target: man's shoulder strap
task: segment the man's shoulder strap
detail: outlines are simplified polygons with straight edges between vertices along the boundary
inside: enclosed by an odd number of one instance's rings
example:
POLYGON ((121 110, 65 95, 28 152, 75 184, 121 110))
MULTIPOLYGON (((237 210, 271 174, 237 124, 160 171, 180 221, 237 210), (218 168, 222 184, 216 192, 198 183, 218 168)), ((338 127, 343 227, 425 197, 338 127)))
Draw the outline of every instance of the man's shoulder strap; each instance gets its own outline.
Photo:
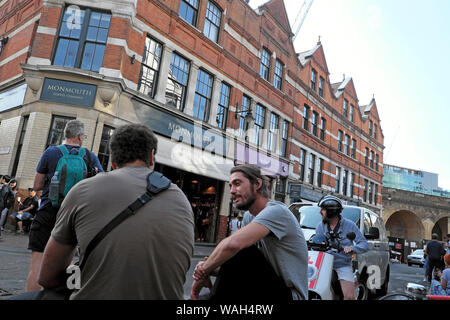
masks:
POLYGON ((171 181, 160 173, 153 170, 147 177, 147 187, 146 192, 137 199, 132 203, 105 226, 90 242, 87 247, 80 265, 80 269, 82 269, 87 260, 88 256, 107 234, 129 217, 133 215, 143 206, 153 198, 153 196, 169 188, 171 181))

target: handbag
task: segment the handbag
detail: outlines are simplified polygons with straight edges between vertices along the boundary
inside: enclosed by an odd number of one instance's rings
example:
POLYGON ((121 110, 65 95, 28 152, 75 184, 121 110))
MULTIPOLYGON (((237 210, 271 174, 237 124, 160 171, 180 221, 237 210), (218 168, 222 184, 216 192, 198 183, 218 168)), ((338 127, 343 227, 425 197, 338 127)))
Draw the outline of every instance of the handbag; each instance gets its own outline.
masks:
MULTIPOLYGON (((87 247, 83 257, 79 265, 80 270, 82 270, 90 254, 95 248, 106 236, 110 232, 126 219, 137 213, 137 211, 153 198, 157 194, 169 188, 171 181, 159 172, 153 171, 147 177, 147 188, 145 193, 138 198, 106 225, 90 242, 87 247)), ((66 286, 66 282, 64 280, 64 285, 53 288, 47 288, 40 291, 35 299, 36 300, 68 300, 75 289, 70 289, 66 286)), ((68 275, 64 274, 67 281, 68 275)))

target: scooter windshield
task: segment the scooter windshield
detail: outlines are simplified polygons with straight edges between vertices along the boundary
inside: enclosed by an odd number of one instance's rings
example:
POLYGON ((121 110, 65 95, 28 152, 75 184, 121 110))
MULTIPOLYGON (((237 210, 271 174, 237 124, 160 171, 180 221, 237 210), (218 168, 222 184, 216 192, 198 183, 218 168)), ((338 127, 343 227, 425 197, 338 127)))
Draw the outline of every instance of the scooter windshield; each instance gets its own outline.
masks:
MULTIPOLYGON (((322 217, 320 213, 320 208, 314 205, 312 206, 304 206, 299 209, 300 217, 300 223, 301 227, 309 229, 315 229, 322 220, 322 217)), ((342 214, 343 217, 348 219, 352 221, 359 227, 360 210, 357 208, 352 208, 344 207, 342 214)))

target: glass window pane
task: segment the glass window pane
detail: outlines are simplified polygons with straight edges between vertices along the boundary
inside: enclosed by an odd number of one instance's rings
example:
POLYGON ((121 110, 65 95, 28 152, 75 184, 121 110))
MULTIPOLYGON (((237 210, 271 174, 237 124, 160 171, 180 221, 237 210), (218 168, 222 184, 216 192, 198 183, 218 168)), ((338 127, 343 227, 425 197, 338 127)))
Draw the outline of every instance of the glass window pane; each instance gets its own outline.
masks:
POLYGON ((64 39, 60 39, 58 43, 57 49, 54 60, 54 65, 61 66, 63 66, 65 61, 65 59, 67 52, 69 41, 70 40, 64 39))
POLYGON ((102 14, 100 23, 100 27, 103 28, 109 29, 111 19, 111 15, 109 14, 102 14))
POLYGON ((96 41, 97 39, 97 34, 98 28, 94 27, 89 27, 88 30, 86 38, 89 41, 96 41))
POLYGON ((97 35, 97 42, 104 43, 106 43, 107 39, 108 31, 108 29, 99 28, 97 35))
POLYGON ((98 27, 100 23, 101 15, 101 13, 96 12, 92 12, 91 15, 90 19, 89 26, 93 26, 98 27))
POLYGON ((73 41, 72 39, 69 43, 67 54, 65 60, 64 66, 69 67, 73 67, 75 66, 75 62, 78 49, 78 41, 73 41))
POLYGON ((105 48, 105 46, 103 45, 97 44, 96 46, 94 59, 93 61, 91 70, 95 72, 99 72, 100 68, 101 68, 104 54, 105 48))
POLYGON ((92 62, 94 57, 95 49, 95 45, 91 43, 87 43, 85 47, 84 53, 83 56, 81 68, 86 70, 90 70, 92 65, 92 62))

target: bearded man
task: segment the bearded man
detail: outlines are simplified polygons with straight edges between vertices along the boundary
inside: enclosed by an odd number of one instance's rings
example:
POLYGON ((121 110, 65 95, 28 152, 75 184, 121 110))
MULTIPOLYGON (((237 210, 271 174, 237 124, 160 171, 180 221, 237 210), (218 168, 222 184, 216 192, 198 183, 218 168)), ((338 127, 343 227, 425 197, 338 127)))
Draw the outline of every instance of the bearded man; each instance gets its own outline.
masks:
POLYGON ((191 299, 198 300, 201 287, 210 287, 209 275, 218 274, 210 300, 218 302, 226 300, 264 300, 268 301, 303 300, 308 299, 308 284, 307 277, 308 255, 307 245, 299 223, 295 217, 283 203, 275 201, 269 199, 268 184, 259 167, 252 165, 240 165, 231 169, 229 182, 231 198, 235 207, 240 210, 247 210, 244 215, 242 228, 220 242, 210 256, 204 261, 198 263, 194 272, 194 281, 191 293, 191 299))

